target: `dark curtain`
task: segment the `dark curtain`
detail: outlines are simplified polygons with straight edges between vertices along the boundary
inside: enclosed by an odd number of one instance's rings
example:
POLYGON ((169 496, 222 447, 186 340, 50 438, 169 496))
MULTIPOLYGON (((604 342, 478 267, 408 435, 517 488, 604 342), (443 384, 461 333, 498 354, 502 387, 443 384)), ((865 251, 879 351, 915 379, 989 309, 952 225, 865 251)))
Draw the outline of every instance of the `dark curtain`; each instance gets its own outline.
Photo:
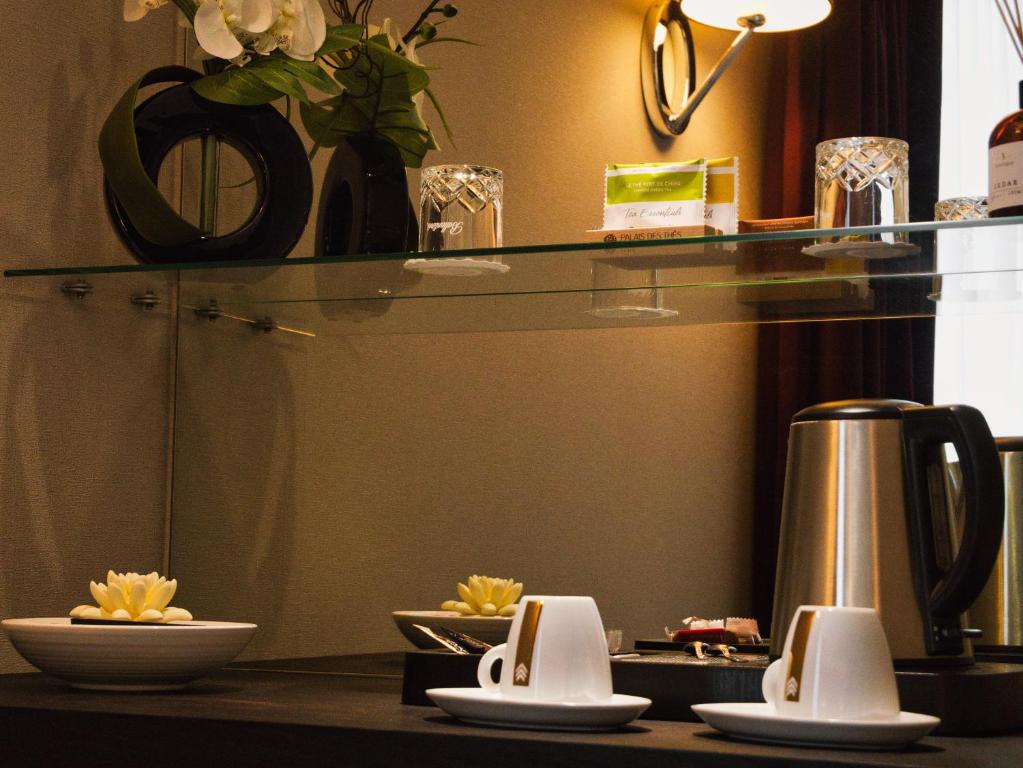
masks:
MULTIPOLYGON (((815 145, 821 141, 844 136, 890 136, 910 142, 911 220, 931 221, 937 193, 941 75, 941 3, 930 0, 835 0, 832 15, 818 27, 778 37, 774 51, 771 101, 778 119, 768 127, 764 172, 764 216, 772 219, 813 213, 815 145)), ((795 412, 814 403, 860 397, 883 397, 932 402, 933 346, 932 318, 762 325, 759 332, 754 544, 754 610, 763 630, 769 631, 789 425, 795 412)))

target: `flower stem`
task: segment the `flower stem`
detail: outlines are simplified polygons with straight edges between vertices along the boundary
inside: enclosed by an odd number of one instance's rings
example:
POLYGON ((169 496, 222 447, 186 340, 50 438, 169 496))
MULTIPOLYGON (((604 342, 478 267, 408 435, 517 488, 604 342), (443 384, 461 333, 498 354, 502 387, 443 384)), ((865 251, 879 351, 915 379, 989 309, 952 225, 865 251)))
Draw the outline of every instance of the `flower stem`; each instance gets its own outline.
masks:
POLYGON ((417 20, 402 38, 402 43, 406 45, 415 37, 424 21, 426 21, 429 16, 440 2, 440 0, 432 0, 417 20))
POLYGON ((200 197, 199 228, 209 236, 215 236, 218 202, 220 147, 216 135, 208 134, 201 137, 201 155, 200 168, 201 176, 200 197))

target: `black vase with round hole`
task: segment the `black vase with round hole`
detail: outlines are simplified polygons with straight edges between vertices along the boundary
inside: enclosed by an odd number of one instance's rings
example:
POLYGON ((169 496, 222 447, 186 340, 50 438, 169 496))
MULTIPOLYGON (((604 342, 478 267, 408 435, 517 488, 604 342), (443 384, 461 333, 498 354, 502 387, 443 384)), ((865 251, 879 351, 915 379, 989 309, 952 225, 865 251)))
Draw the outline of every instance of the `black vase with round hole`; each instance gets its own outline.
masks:
POLYGON ((138 260, 145 263, 210 262, 285 258, 299 240, 308 220, 312 199, 312 173, 303 143, 287 119, 270 105, 238 106, 210 101, 197 94, 186 81, 160 91, 140 104, 134 111, 135 130, 140 158, 146 174, 156 185, 164 159, 181 143, 190 139, 212 138, 235 149, 251 165, 256 191, 256 201, 249 215, 236 230, 220 235, 205 234, 188 243, 170 246, 156 243, 142 235, 132 222, 108 180, 105 184, 105 197, 109 214, 119 236, 138 260))

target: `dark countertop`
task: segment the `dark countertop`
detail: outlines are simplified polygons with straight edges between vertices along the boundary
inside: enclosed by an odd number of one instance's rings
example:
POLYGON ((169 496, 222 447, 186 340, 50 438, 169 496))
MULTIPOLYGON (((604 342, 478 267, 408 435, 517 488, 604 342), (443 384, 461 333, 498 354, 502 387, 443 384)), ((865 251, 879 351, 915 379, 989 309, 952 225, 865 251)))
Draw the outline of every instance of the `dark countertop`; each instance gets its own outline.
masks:
POLYGON ((226 669, 179 692, 122 694, 79 691, 38 673, 0 676, 0 764, 14 766, 175 766, 203 764, 261 766, 406 766, 410 768, 485 766, 489 768, 532 766, 696 767, 779 766, 967 766, 974 768, 1023 765, 1023 734, 977 738, 929 737, 910 749, 897 752, 862 752, 759 745, 726 739, 703 724, 643 720, 616 732, 594 734, 501 729, 462 724, 434 708, 400 704, 400 666, 392 664, 381 675, 363 670, 332 674, 254 669, 226 669))

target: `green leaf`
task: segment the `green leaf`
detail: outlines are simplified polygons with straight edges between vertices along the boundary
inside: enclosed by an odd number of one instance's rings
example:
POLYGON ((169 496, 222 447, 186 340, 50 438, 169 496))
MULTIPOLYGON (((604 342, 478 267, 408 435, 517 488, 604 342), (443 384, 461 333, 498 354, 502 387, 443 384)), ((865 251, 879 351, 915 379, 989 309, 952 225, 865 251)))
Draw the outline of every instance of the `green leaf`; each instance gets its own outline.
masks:
POLYGON ((193 81, 198 76, 194 71, 181 67, 164 67, 150 72, 129 87, 109 115, 100 132, 98 146, 105 176, 114 194, 134 227, 148 240, 161 246, 181 246, 199 241, 203 236, 203 232, 181 218, 165 199, 143 167, 139 153, 134 122, 134 107, 139 89, 144 86, 169 82, 178 83, 193 81))
POLYGON ((380 116, 374 125, 374 130, 397 147, 406 166, 416 168, 421 167, 423 159, 428 151, 439 148, 432 133, 416 110, 399 113, 392 113, 380 116))
POLYGON ((415 108, 406 79, 403 75, 396 75, 384 81, 378 81, 373 85, 367 86, 366 80, 360 78, 359 74, 349 72, 343 82, 350 94, 352 104, 365 115, 370 122, 375 121, 380 115, 397 112, 409 112, 415 108), (361 92, 357 89, 362 88, 361 92))
POLYGON ((426 68, 410 61, 387 46, 370 40, 364 43, 354 55, 354 61, 349 65, 341 68, 333 73, 335 78, 344 85, 357 93, 366 92, 367 79, 375 89, 381 82, 404 75, 407 79, 403 87, 408 89, 409 96, 424 90, 430 84, 426 68), (344 78, 352 80, 354 87, 350 87, 344 78))
POLYGON ((334 147, 346 137, 355 133, 365 132, 371 129, 370 121, 347 100, 342 100, 334 106, 326 106, 322 104, 300 104, 300 113, 303 124, 307 132, 318 146, 334 147))
POLYGON ((331 122, 334 116, 334 110, 315 104, 300 104, 300 118, 308 134, 314 141, 317 146, 336 146, 337 141, 332 141, 331 130, 331 122))
POLYGON ((430 80, 426 67, 412 62, 387 48, 381 49, 371 46, 371 55, 381 61, 383 65, 383 79, 387 79, 401 75, 406 77, 410 94, 414 95, 422 91, 429 86, 430 80))
POLYGON ((304 103, 310 101, 300 81, 288 68, 286 62, 277 58, 267 58, 253 63, 245 68, 268 86, 285 95, 295 98, 304 103))
POLYGON ((438 148, 431 135, 428 140, 421 140, 410 134, 401 132, 393 132, 389 130, 380 130, 379 134, 397 147, 402 158, 404 165, 409 168, 421 168, 426 154, 432 149, 438 148))
POLYGON ((376 115, 379 116, 406 112, 415 107, 413 102, 411 106, 400 104, 380 108, 376 110, 376 115))
MULTIPOLYGON (((302 118, 308 132, 319 146, 336 146, 344 137, 361 132, 374 133, 395 145, 407 167, 420 167, 427 152, 438 147, 435 137, 423 120, 413 98, 416 94, 426 91, 437 110, 449 138, 453 140, 450 129, 436 99, 428 90, 430 79, 427 68, 411 61, 392 49, 386 35, 378 34, 341 50, 348 51, 337 59, 342 63, 331 75, 344 90, 342 95, 311 105, 301 105, 302 118)), ((354 28, 345 39, 354 40, 354 28)), ((337 38, 346 37, 339 32, 337 38)))
POLYGON ((286 95, 304 102, 310 101, 302 84, 303 81, 328 94, 335 95, 341 92, 339 85, 315 62, 306 62, 275 54, 256 58, 244 67, 230 67, 222 72, 204 77, 193 85, 196 91, 205 98, 224 103, 239 105, 253 105, 264 104, 286 95))
POLYGON ((354 48, 361 43, 364 29, 361 24, 327 26, 326 39, 316 55, 321 56, 354 48))
POLYGON ((340 94, 342 89, 332 77, 324 71, 316 61, 306 62, 289 58, 283 59, 285 68, 292 74, 326 94, 335 95, 340 94))
POLYGON ((349 95, 356 98, 360 98, 372 95, 375 91, 374 83, 371 78, 367 67, 360 66, 358 61, 341 68, 332 73, 333 78, 338 82, 349 95))
POLYGON ((429 78, 424 69, 392 51, 370 41, 360 48, 349 65, 334 72, 334 76, 346 90, 354 106, 376 127, 383 115, 415 113, 416 109, 412 96, 427 87, 429 78))
POLYGON ((369 42, 380 46, 389 50, 393 50, 391 47, 391 39, 386 35, 382 33, 378 33, 367 38, 369 42))
POLYGON ((329 98, 316 103, 317 106, 326 107, 336 107, 342 105, 351 95, 343 91, 340 95, 329 98))
POLYGON ((429 45, 445 42, 451 42, 464 44, 479 47, 480 44, 466 39, 451 37, 435 37, 435 38, 417 43, 416 49, 418 50, 429 45))
POLYGON ((218 74, 206 76, 192 83, 193 89, 200 95, 212 101, 237 105, 258 105, 268 103, 282 96, 283 92, 272 86, 252 71, 248 68, 232 68, 218 74))
POLYGON ((432 91, 428 87, 424 92, 436 111, 444 129, 446 135, 453 147, 456 147, 453 134, 447 121, 444 113, 438 101, 432 91))

